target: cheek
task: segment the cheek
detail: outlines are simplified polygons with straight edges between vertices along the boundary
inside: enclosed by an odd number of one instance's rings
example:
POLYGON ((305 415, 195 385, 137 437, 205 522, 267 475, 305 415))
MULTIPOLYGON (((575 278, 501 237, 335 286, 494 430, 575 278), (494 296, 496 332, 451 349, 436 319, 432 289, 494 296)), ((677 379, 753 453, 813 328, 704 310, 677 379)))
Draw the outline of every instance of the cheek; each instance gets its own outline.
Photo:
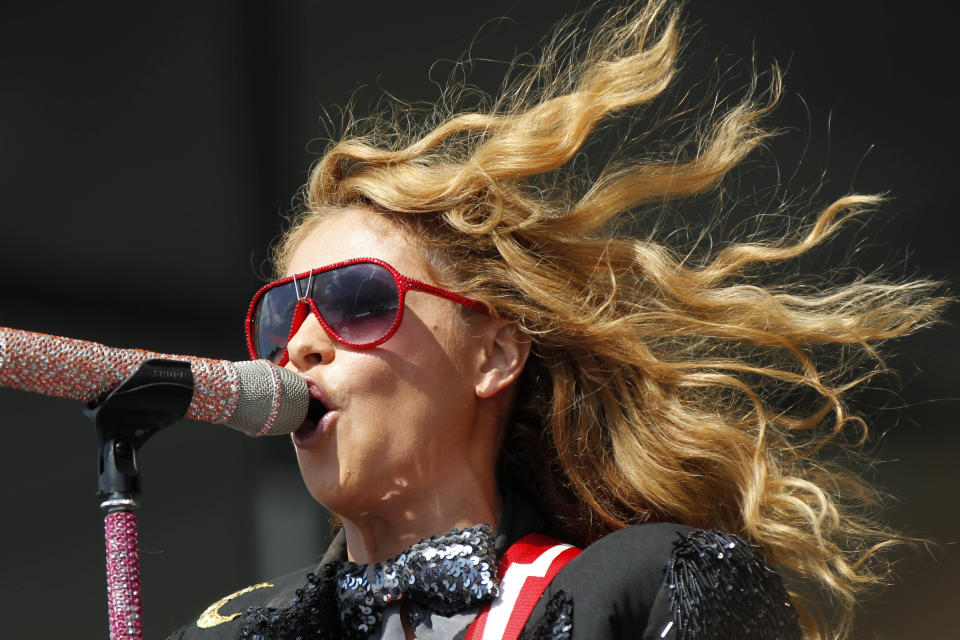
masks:
POLYGON ((411 314, 383 354, 393 377, 390 388, 397 408, 417 415, 426 422, 423 431, 429 431, 429 426, 443 426, 448 429, 469 420, 470 415, 463 412, 472 407, 473 393, 472 382, 466 362, 467 358, 461 327, 449 318, 449 301, 437 300, 446 314, 438 314, 427 323, 411 314))
POLYGON ((353 416, 360 424, 350 424, 359 431, 350 435, 372 439, 391 448, 379 454, 390 458, 403 452, 404 457, 417 448, 429 450, 435 443, 457 437, 465 428, 470 419, 472 390, 458 363, 434 341, 425 343, 414 341, 408 342, 399 336, 394 345, 396 351, 384 350, 378 353, 352 395, 351 406, 353 416))

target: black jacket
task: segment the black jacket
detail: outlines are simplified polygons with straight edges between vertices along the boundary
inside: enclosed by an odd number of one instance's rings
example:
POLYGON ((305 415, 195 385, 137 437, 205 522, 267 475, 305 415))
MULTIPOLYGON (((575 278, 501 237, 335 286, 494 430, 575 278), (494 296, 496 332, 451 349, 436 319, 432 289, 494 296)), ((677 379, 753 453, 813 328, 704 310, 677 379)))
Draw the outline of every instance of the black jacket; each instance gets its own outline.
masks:
MULTIPOLYGON (((797 640, 801 637, 795 615, 778 576, 766 566, 751 546, 734 536, 666 523, 649 523, 621 529, 590 545, 558 574, 541 597, 525 627, 522 637, 534 640, 674 639, 679 640, 797 640)), ((334 541, 319 564, 242 590, 210 606, 198 620, 175 632, 169 640, 239 640, 246 610, 254 607, 266 612, 285 609, 307 581, 307 575, 346 557, 342 532, 334 541)), ((543 520, 516 500, 505 496, 504 515, 496 544, 499 554, 524 534, 544 529, 543 520)), ((274 640, 268 632, 263 640, 274 640)))

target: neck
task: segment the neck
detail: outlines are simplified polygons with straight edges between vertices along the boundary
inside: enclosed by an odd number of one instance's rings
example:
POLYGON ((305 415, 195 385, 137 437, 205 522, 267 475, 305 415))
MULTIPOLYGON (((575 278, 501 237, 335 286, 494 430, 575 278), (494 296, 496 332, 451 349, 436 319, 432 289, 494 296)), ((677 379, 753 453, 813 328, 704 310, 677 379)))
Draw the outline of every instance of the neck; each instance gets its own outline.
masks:
POLYGON ((499 497, 494 482, 481 482, 478 478, 467 476, 447 483, 439 483, 428 489, 416 492, 415 500, 393 501, 389 510, 380 510, 376 513, 341 514, 346 538, 348 559, 361 564, 382 561, 397 555, 422 539, 447 532, 453 528, 462 528, 488 522, 496 532, 500 513, 499 497))

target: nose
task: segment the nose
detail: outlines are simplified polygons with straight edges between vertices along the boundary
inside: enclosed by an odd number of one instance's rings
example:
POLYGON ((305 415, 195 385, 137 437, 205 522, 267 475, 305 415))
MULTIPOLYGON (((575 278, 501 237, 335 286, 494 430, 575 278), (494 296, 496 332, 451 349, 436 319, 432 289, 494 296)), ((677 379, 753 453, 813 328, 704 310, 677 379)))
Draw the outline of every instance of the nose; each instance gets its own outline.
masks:
POLYGON ((289 363, 296 367, 299 371, 304 371, 321 364, 328 364, 333 360, 335 352, 334 341, 327 333, 314 314, 308 310, 306 316, 289 340, 287 347, 289 363))

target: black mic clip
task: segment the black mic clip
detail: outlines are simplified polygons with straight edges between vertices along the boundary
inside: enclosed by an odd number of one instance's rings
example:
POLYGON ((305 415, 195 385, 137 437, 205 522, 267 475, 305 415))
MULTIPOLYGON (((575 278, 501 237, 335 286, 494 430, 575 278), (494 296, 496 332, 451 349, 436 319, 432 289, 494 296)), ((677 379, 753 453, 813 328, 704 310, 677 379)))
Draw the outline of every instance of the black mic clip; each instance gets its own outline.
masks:
POLYGON ((96 425, 99 444, 99 463, 98 496, 105 501, 100 505, 105 511, 126 510, 137 506, 140 489, 139 467, 137 453, 145 441, 155 433, 183 417, 189 407, 193 392, 193 377, 189 362, 164 359, 146 360, 117 387, 100 399, 85 405, 83 411, 96 425))

